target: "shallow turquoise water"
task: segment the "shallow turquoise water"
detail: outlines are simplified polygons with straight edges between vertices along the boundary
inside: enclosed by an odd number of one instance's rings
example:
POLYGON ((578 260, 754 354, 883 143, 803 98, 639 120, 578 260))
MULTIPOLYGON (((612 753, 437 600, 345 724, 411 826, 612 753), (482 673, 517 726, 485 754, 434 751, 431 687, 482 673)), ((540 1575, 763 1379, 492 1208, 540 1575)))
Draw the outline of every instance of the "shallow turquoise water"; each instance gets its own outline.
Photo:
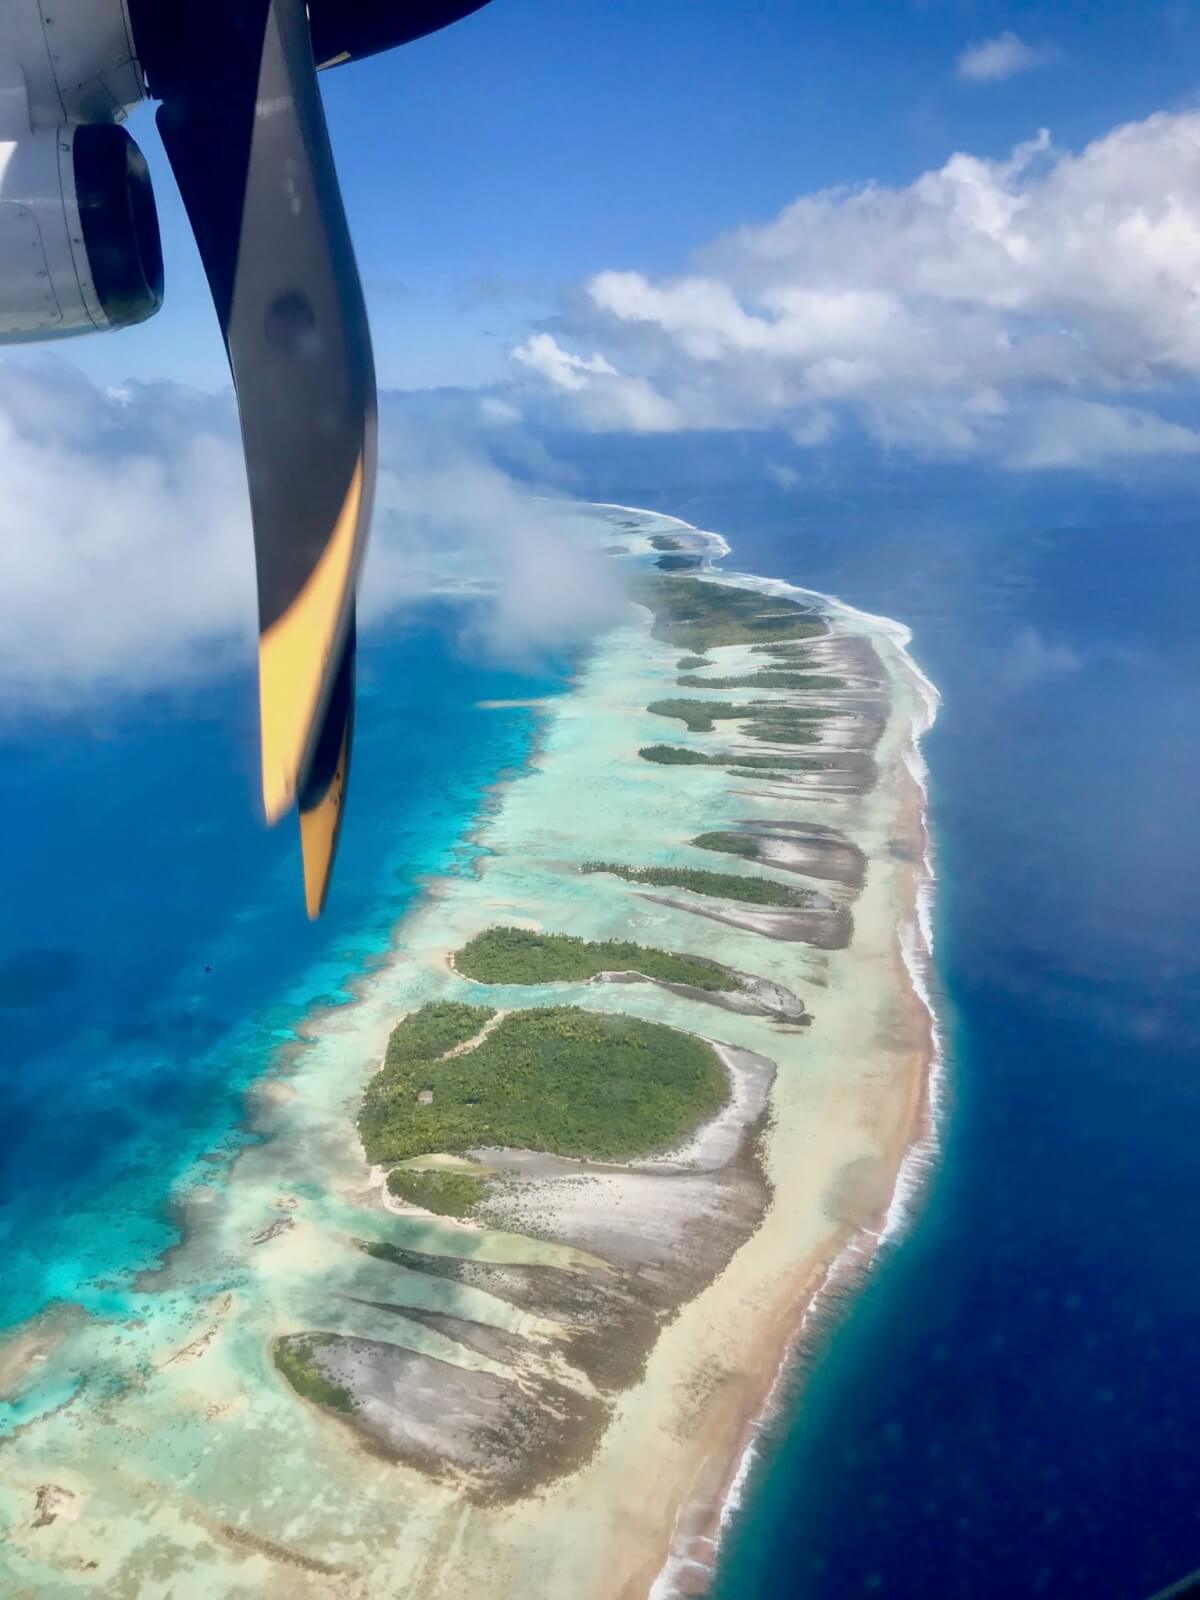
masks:
POLYGON ((138 701, 101 714, 7 726, 0 733, 0 827, 10 844, 0 915, 0 1111, 4 1138, 0 1182, 0 1325, 22 1321, 53 1301, 78 1302, 95 1311, 119 1315, 130 1276, 172 1242, 171 1191, 230 1156, 242 1141, 243 1092, 311 1006, 345 998, 347 983, 388 946, 392 927, 430 874, 469 870, 474 851, 463 839, 495 779, 526 761, 536 732, 534 710, 477 710, 478 700, 531 698, 561 691, 564 677, 551 666, 538 678, 490 668, 456 652, 459 622, 451 608, 435 606, 363 642, 355 766, 339 867, 326 916, 311 927, 304 918, 294 823, 267 832, 256 818, 254 684, 239 678, 184 697, 138 701))
MULTIPOLYGON (((748 507, 738 500, 679 509, 731 536, 735 566, 826 589, 913 626, 915 655, 944 692, 943 714, 927 742, 940 881, 938 963, 953 1028, 953 1084, 943 1160, 914 1229, 830 1332, 817 1378, 797 1389, 771 1433, 722 1563, 720 1596, 956 1596, 1151 1592, 1200 1560, 1200 1515, 1195 1497, 1200 1294, 1194 1256, 1200 969, 1200 768, 1193 724, 1200 665, 1193 615, 1200 571, 1191 523, 964 530, 936 509, 906 518, 900 505, 806 508, 805 521, 748 507)), ((477 699, 538 695, 558 685, 493 673, 455 658, 438 613, 402 636, 367 644, 357 766, 341 869, 327 919, 313 930, 302 920, 295 839, 255 823, 252 684, 239 681, 192 700, 141 704, 110 720, 5 730, 0 782, 9 892, 0 904, 3 1318, 15 1322, 56 1297, 118 1313, 130 1274, 173 1240, 168 1197, 201 1156, 237 1148, 244 1088, 301 1015, 379 954, 424 873, 470 868, 460 837, 488 782, 526 755, 535 729, 530 711, 476 712, 477 699)))

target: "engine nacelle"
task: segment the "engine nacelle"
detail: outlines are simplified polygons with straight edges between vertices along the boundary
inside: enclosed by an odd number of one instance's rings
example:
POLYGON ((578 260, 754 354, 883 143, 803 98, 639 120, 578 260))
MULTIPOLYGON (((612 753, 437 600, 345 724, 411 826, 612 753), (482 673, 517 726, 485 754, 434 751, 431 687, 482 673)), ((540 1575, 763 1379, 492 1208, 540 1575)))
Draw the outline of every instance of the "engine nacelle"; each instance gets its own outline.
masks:
POLYGON ((158 223, 148 169, 140 151, 122 127, 112 122, 40 129, 0 144, 0 341, 44 339, 143 322, 161 306, 163 287, 163 266, 158 223))
MULTIPOLYGON (((134 47, 125 0, 0 0, 0 118, 4 137, 18 138, 26 126, 43 127, 120 120, 129 107, 144 98, 143 77, 134 47)), ((175 0, 161 0, 169 7, 175 0)))

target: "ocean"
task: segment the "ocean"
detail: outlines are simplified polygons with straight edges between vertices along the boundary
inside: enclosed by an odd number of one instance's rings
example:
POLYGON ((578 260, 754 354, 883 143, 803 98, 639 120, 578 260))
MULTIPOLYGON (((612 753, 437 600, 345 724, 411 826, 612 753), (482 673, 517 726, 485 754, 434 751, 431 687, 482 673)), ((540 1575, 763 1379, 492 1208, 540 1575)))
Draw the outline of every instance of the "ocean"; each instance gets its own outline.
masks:
MULTIPOLYGON (((1143 1595, 1200 1563, 1198 1468, 1200 1288, 1194 1269, 1200 965, 1200 760, 1193 731, 1200 649, 1193 616, 1200 557, 1186 514, 1130 518, 1094 500, 1085 518, 956 519, 936 507, 711 492, 698 501, 626 488, 616 497, 658 506, 730 538, 728 567, 790 580, 908 624, 914 655, 944 696, 938 723, 925 740, 937 874, 935 981, 949 1058, 936 1165, 904 1231, 882 1251, 863 1288, 827 1307, 820 1334, 765 1431, 723 1548, 719 1596, 1143 1595)), ((255 820, 253 686, 249 677, 84 715, 6 723, 0 777, 7 892, 0 904, 2 1323, 14 1324, 57 1302, 119 1316, 134 1276, 175 1239, 172 1198, 201 1172, 211 1179, 245 1142, 244 1091, 312 1008, 346 999, 430 874, 471 870, 470 828, 494 782, 526 759, 537 731, 532 709, 480 710, 477 703, 560 693, 568 662, 533 677, 497 670, 462 653, 454 609, 434 604, 364 641, 358 744, 340 871, 325 919, 304 923, 296 840, 287 824, 267 835, 255 820)))
POLYGON ((245 1090, 313 1008, 349 999, 349 984, 388 949, 393 927, 431 875, 469 870, 474 851, 467 835, 493 783, 528 760, 537 716, 529 707, 479 710, 479 701, 535 698, 562 692, 566 665, 552 663, 536 676, 492 668, 461 649, 462 615, 446 604, 430 604, 387 630, 367 631, 360 653, 359 713, 347 824, 328 913, 312 926, 304 918, 298 840, 290 819, 268 833, 257 818, 255 688, 250 674, 170 696, 123 701, 104 710, 10 720, 0 731, 0 823, 6 839, 5 895, 0 899, 0 1110, 4 1132, 0 1179, 0 1326, 16 1324, 55 1302, 77 1303, 98 1314, 120 1315, 133 1275, 173 1242, 172 1196, 199 1174, 211 1178, 249 1136, 242 1126, 245 1090))
POLYGON ((716 1593, 724 1600, 750 1596, 881 1596, 1147 1595, 1200 1565, 1200 1391, 1200 1276, 1194 1271, 1200 1137, 1200 834, 1200 757, 1194 732, 1200 657, 1194 614, 1200 559, 1191 518, 1160 507, 1138 520, 1082 516, 1043 525, 1028 511, 1004 526, 890 505, 792 513, 777 501, 752 509, 714 497, 681 513, 731 539, 734 564, 826 590, 912 627, 914 655, 944 696, 937 724, 925 740, 938 885, 935 966, 948 1058, 936 1166, 900 1240, 883 1249, 863 1289, 832 1307, 764 1433, 723 1550, 716 1593))

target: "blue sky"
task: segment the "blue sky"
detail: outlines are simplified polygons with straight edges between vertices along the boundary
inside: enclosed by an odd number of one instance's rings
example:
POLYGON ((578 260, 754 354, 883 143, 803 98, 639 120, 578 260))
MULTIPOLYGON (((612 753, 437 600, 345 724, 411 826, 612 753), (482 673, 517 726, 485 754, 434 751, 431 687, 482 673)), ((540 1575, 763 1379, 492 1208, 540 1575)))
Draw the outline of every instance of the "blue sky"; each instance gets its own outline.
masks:
MULTIPOLYGON (((509 351, 537 321, 555 312, 565 288, 607 267, 665 276, 685 270, 693 252, 728 229, 765 220, 798 194, 867 179, 902 186, 959 150, 998 158, 1046 125, 1059 146, 1076 149, 1118 124, 1191 105, 1200 84, 1196 6, 1183 3, 1007 4, 854 0, 834 6, 701 0, 496 0, 483 12, 433 38, 322 77, 329 120, 372 314, 381 384, 402 387, 491 383, 509 374, 509 351), (954 70, 962 51, 1008 31, 1052 60, 998 82, 965 82, 954 70)), ((100 382, 167 376, 212 390, 227 383, 224 360, 201 268, 147 107, 129 125, 151 160, 164 234, 168 277, 166 307, 152 323, 119 336, 74 341, 58 350, 100 382)))
MULTIPOLYGON (((605 580, 532 519, 528 494, 642 496, 686 515, 703 481, 727 483, 743 504, 772 495, 782 521, 901 483, 942 519, 978 506, 1001 518, 1016 504, 1056 517, 1158 494, 1191 507, 1200 488, 1200 2, 1004 5, 953 0, 733 3, 716 0, 500 0, 428 41, 323 76, 328 115, 372 318, 381 388, 381 469, 362 602, 365 622, 463 572, 495 586, 495 634, 518 650, 593 628, 605 580)), ((0 363, 0 542, 10 554, 0 601, 0 684, 32 703, 67 706, 138 684, 183 680, 249 655, 255 596, 245 479, 222 344, 194 245, 146 106, 130 120, 151 161, 163 224, 167 274, 165 309, 139 329, 11 350, 0 363)))

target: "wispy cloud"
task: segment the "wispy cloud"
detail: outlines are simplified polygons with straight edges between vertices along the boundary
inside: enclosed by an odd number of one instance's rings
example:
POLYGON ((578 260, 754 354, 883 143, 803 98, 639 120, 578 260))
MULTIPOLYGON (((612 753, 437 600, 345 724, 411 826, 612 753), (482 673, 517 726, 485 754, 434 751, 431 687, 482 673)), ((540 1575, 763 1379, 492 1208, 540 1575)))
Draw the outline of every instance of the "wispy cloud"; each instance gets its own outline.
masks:
MULTIPOLYGON (((73 706, 122 692, 173 686, 254 661, 254 564, 244 469, 232 400, 165 383, 101 390, 65 362, 49 361, 32 366, 0 362, 0 546, 5 554, 0 589, 0 708, 73 706)), ((525 660, 584 637, 616 616, 622 602, 612 564, 573 534, 570 503, 532 500, 460 427, 404 425, 393 420, 381 432, 381 465, 374 532, 362 588, 360 613, 367 624, 431 592, 452 587, 475 596, 461 623, 478 648, 511 660, 525 660)), ((517 419, 492 414, 490 425, 517 419)))
POLYGON ((982 83, 1001 82, 1018 74, 1050 63, 1057 59, 1058 51, 1052 46, 1031 46, 1009 29, 997 36, 971 44, 958 58, 955 70, 958 77, 969 82, 982 83))
POLYGON ((660 394, 646 378, 622 374, 599 352, 585 358, 563 349, 549 332, 535 333, 510 353, 514 362, 548 382, 555 389, 574 396, 577 414, 586 425, 599 431, 612 430, 651 433, 676 431, 682 424, 682 417, 673 403, 660 394))
POLYGON ((765 469, 768 477, 777 487, 785 491, 790 491, 796 488, 801 481, 801 474, 797 469, 785 463, 766 462, 765 469))
POLYGON ((1200 455, 1200 434, 1184 426, 1131 407, 1078 400, 1063 399, 1050 402, 1038 409, 1028 440, 1011 454, 1005 464, 1018 468, 1087 468, 1099 463, 1149 457, 1200 455))
POLYGON ((1026 626, 1014 637, 1006 652, 1001 665, 1001 682, 1007 691, 1017 693, 1034 686, 1073 675, 1083 669, 1084 659, 1072 646, 1064 642, 1046 641, 1034 627, 1026 626))
POLYGON ((581 427, 660 431, 712 428, 780 428, 800 444, 817 448, 851 422, 890 447, 942 458, 987 457, 1014 467, 1046 469, 1126 464, 1138 458, 1191 456, 1200 446, 1200 433, 1155 414, 1157 396, 1194 389, 1200 374, 1200 339, 1193 307, 1200 274, 1200 113, 1183 111, 1120 126, 1078 152, 1056 149, 1045 130, 998 161, 960 153, 901 188, 870 183, 803 194, 766 223, 748 225, 714 241, 675 277, 603 269, 567 295, 553 332, 538 332, 515 351, 518 383, 554 398, 560 414, 581 427))

